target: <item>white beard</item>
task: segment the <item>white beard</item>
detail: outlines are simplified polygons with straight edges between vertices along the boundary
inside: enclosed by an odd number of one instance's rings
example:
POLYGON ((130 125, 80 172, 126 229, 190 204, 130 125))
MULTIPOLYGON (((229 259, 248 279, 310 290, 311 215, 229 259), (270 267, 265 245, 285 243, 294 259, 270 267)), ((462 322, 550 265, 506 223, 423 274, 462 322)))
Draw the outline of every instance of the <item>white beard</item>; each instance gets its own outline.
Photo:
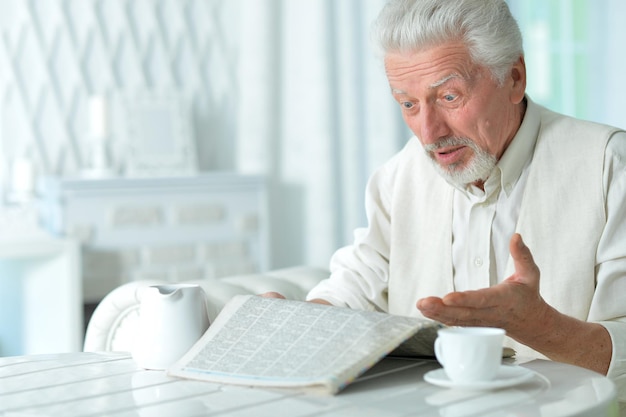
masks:
POLYGON ((450 137, 429 145, 425 145, 424 149, 429 157, 435 168, 441 176, 449 182, 459 187, 463 188, 468 185, 481 181, 485 181, 489 176, 497 163, 497 159, 492 155, 482 149, 472 141, 466 138, 462 138, 450 137), (467 166, 463 167, 459 167, 457 163, 444 167, 438 163, 433 154, 438 149, 445 147, 459 146, 460 145, 467 146, 473 150, 474 154, 470 161, 467 162, 467 166))

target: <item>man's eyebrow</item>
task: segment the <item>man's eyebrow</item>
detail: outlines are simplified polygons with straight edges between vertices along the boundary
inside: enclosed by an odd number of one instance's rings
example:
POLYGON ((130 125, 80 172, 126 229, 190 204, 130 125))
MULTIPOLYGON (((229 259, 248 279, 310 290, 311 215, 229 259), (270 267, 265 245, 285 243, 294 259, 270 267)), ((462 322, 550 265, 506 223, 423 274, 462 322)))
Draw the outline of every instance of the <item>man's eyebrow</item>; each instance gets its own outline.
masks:
MULTIPOLYGON (((443 85, 452 79, 460 78, 464 78, 459 75, 460 74, 454 73, 448 75, 437 81, 436 81, 430 85, 429 84, 429 89, 433 89, 439 87, 443 85)), ((403 95, 407 95, 406 91, 400 89, 392 88, 391 90, 392 94, 403 95)))
POLYGON ((452 79, 457 78, 463 78, 458 74, 454 73, 449 75, 448 75, 437 81, 431 84, 429 87, 431 89, 439 87, 452 79))
POLYGON ((407 93, 403 90, 392 88, 391 91, 392 94, 407 95, 407 93))

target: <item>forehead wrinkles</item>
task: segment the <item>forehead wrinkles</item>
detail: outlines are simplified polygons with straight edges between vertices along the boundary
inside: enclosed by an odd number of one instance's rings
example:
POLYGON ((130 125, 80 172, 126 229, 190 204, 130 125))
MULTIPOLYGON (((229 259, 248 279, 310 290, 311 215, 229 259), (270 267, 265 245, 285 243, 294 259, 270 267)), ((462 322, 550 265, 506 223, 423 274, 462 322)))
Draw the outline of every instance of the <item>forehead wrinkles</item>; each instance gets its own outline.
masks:
POLYGON ((388 80, 391 82, 400 82, 414 77, 425 78, 433 77, 433 83, 454 74, 463 79, 469 79, 473 71, 473 66, 470 61, 467 53, 459 51, 454 52, 448 51, 451 53, 421 54, 390 54, 385 59, 385 68, 388 80))

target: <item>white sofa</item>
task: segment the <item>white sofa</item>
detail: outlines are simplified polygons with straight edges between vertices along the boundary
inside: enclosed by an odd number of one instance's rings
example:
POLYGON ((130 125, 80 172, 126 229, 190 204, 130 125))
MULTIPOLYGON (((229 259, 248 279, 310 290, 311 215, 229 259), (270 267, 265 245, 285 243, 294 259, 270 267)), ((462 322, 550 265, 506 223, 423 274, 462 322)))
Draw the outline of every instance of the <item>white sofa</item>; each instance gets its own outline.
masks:
MULTIPOLYGON (((213 321, 221 309, 233 296, 241 294, 259 294, 272 291, 278 292, 290 299, 303 300, 309 290, 320 281, 328 277, 329 273, 324 269, 308 267, 295 267, 270 271, 266 273, 233 276, 221 278, 207 279, 187 282, 199 284, 206 292, 209 318, 213 321)), ((129 283, 122 285, 111 292, 99 303, 90 320, 86 332, 84 344, 84 351, 130 351, 138 321, 138 312, 143 290, 151 285, 167 284, 169 282, 144 280, 129 283)))

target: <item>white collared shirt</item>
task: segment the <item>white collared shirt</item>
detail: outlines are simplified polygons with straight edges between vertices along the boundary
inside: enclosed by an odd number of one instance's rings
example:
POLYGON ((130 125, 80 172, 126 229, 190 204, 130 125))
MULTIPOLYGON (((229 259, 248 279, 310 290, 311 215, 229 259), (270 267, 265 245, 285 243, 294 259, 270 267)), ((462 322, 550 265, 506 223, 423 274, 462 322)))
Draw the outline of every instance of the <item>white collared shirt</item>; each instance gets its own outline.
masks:
POLYGON ((500 159, 496 167, 484 184, 484 191, 472 185, 462 189, 455 186, 453 217, 453 236, 452 253, 455 290, 460 291, 488 287, 504 280, 505 269, 509 253, 509 241, 515 230, 528 174, 539 127, 539 117, 536 106, 528 106, 523 122, 514 139, 500 159))

